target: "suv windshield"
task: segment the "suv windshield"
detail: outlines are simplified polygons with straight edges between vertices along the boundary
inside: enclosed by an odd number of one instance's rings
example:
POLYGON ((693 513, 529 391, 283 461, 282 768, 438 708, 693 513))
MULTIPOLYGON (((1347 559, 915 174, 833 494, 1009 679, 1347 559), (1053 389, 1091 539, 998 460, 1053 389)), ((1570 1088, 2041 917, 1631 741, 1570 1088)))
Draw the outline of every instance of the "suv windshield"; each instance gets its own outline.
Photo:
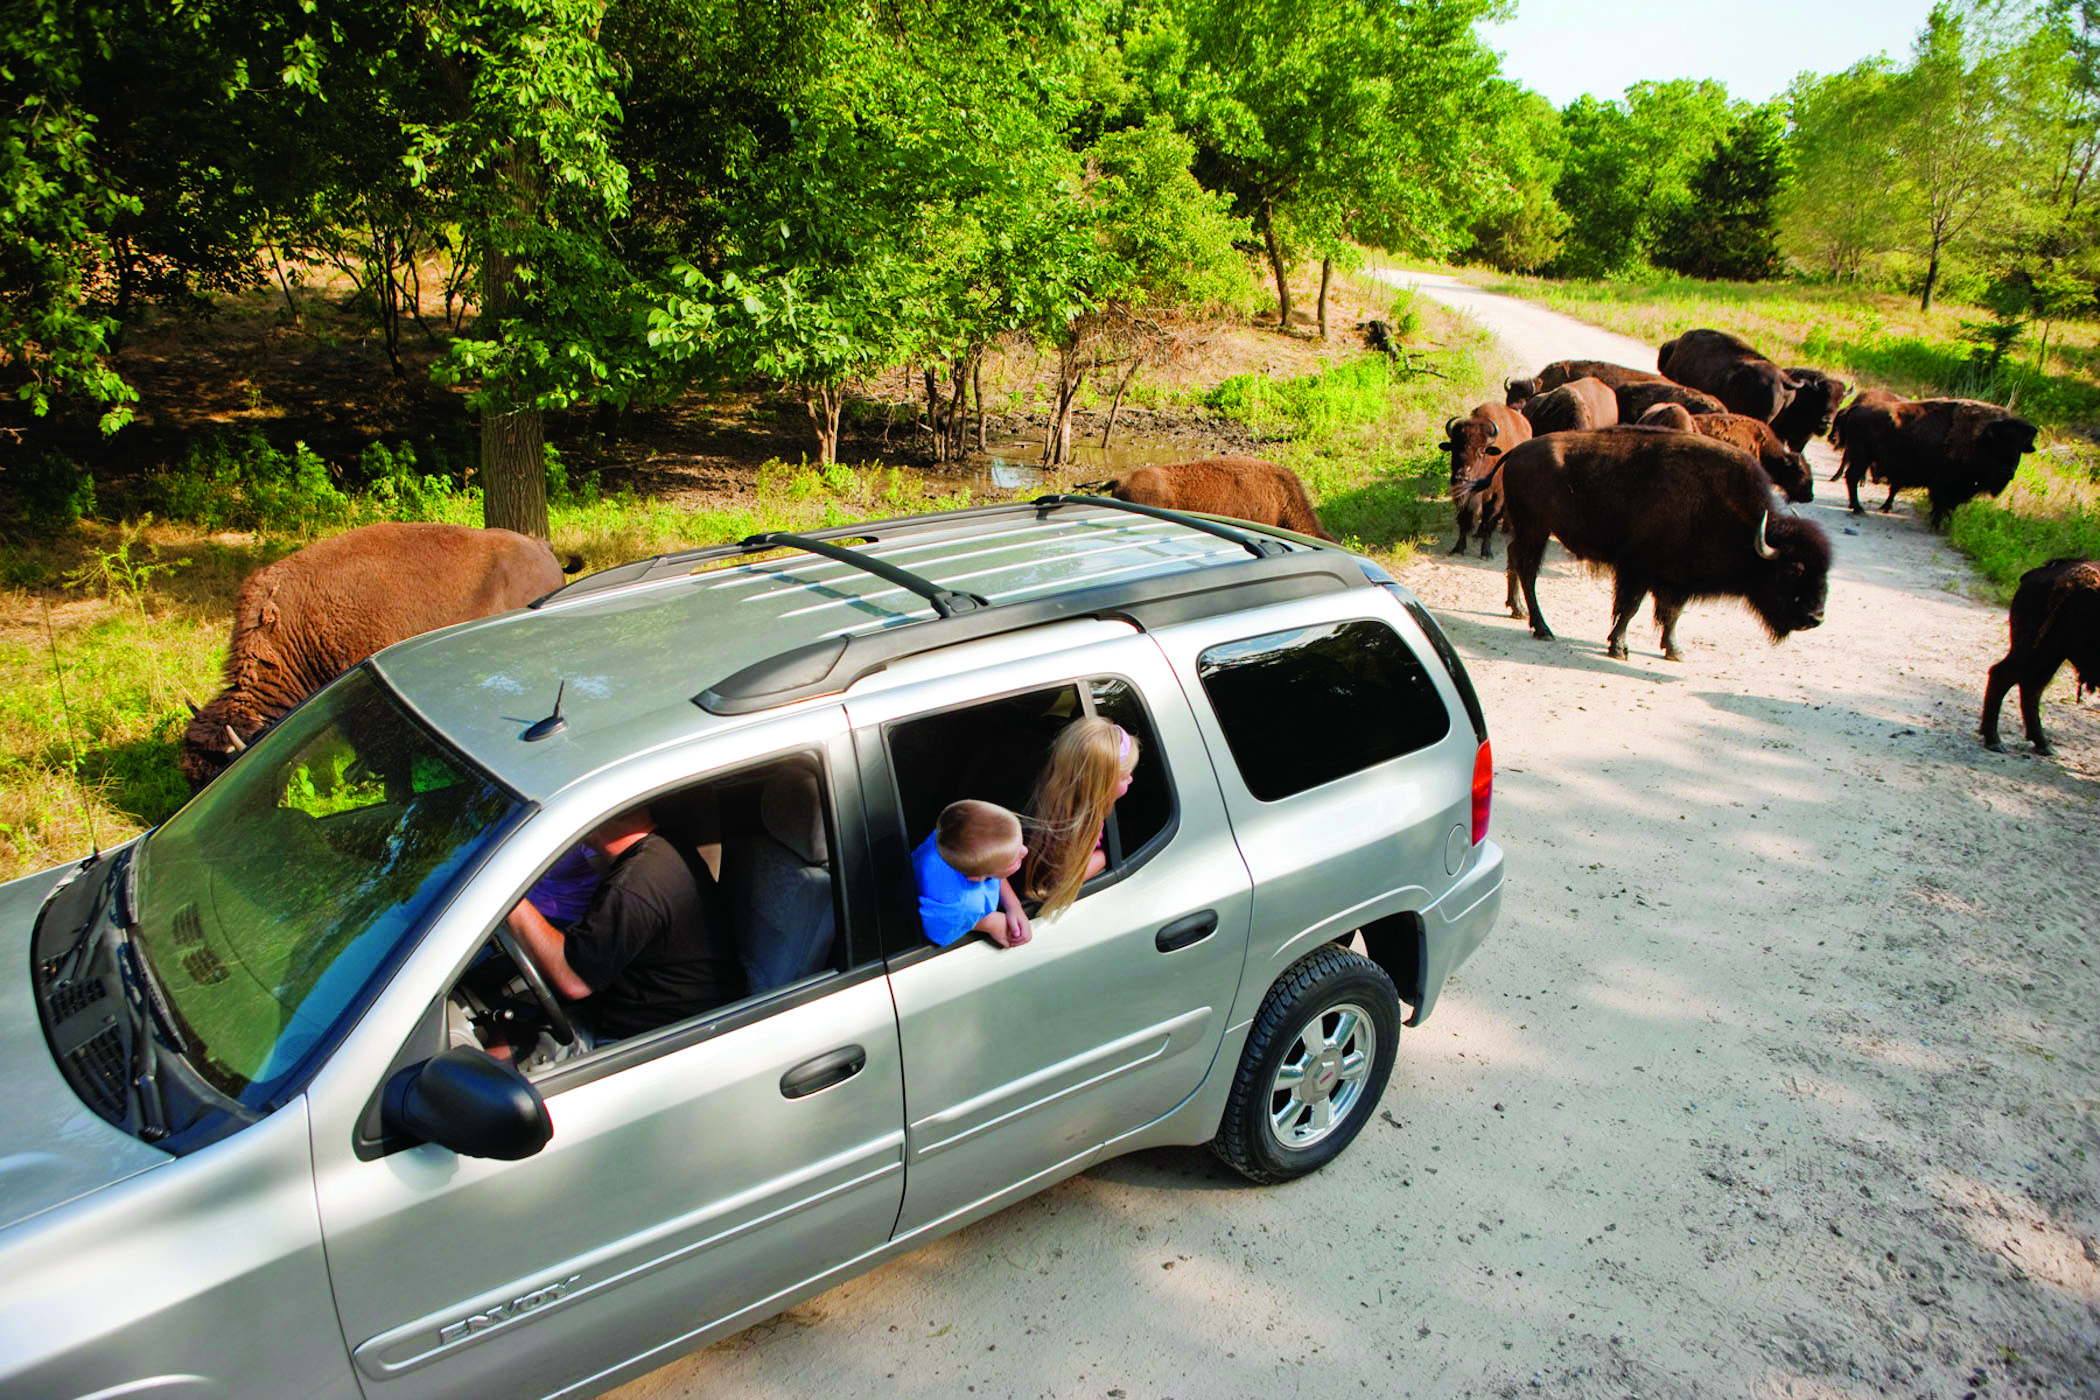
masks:
POLYGON ((136 939, 166 994, 192 1065, 213 1087, 250 1105, 261 1105, 360 1000, 369 983, 498 835, 517 804, 508 794, 433 741, 366 670, 348 674, 301 706, 144 842, 137 863, 136 939))

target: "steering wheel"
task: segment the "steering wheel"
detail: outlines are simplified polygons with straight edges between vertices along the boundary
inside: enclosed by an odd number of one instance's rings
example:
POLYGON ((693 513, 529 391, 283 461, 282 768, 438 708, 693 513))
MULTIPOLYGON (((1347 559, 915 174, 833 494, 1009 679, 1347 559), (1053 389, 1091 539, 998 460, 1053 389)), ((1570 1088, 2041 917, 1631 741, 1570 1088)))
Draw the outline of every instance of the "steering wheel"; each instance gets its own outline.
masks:
POLYGON ((571 1045, 576 1039, 575 1031, 559 999, 552 990, 541 969, 526 947, 506 924, 498 923, 495 932, 499 945, 512 962, 546 1019, 550 1034, 559 1045, 571 1045))

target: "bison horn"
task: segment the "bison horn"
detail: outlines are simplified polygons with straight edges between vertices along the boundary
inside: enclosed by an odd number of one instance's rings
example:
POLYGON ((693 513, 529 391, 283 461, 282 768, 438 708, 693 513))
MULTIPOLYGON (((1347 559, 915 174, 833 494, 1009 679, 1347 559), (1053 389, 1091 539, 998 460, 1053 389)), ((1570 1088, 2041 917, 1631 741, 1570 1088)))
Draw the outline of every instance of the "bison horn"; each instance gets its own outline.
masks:
POLYGON ((1761 517, 1754 541, 1754 546, 1759 557, 1766 560, 1777 558, 1777 552, 1767 543, 1767 530, 1770 513, 1768 509, 1761 517))
POLYGON ((248 746, 230 725, 225 727, 225 733, 231 752, 236 753, 243 752, 248 746))
POLYGON ((1446 422, 1445 435, 1448 439, 1454 436, 1456 427, 1462 420, 1460 416, 1454 416, 1446 422))
POLYGON ((1493 441, 1499 437, 1499 425, 1491 419, 1487 421, 1489 441, 1493 441))
POLYGON ((201 717, 201 708, 192 700, 185 699, 185 703, 193 717, 201 717))

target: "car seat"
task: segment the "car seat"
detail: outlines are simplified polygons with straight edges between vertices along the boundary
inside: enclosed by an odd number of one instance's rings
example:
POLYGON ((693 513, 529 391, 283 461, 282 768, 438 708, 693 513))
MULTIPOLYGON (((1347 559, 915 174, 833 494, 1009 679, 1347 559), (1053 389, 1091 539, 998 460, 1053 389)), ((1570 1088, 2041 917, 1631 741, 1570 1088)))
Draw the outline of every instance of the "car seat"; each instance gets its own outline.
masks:
POLYGON ((752 996, 792 983, 825 969, 831 961, 836 924, 824 810, 818 778, 808 768, 798 765, 782 767, 767 779, 758 798, 758 827, 727 836, 722 844, 722 877, 737 947, 752 996))

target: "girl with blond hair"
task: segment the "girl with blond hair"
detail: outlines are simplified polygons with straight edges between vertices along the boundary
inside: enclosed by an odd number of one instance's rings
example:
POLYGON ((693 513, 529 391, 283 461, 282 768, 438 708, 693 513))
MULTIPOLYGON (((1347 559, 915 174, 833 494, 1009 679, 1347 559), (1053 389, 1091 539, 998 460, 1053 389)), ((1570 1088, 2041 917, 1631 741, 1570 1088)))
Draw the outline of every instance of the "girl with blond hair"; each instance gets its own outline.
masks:
POLYGON ((1041 901, 1039 916, 1051 916, 1074 902, 1084 882, 1105 868, 1106 857, 1101 848, 1103 828, 1115 801, 1128 790, 1140 753, 1136 738, 1106 718, 1091 715, 1068 724, 1054 741, 1026 811, 1033 838, 1021 881, 1026 894, 1041 901))

